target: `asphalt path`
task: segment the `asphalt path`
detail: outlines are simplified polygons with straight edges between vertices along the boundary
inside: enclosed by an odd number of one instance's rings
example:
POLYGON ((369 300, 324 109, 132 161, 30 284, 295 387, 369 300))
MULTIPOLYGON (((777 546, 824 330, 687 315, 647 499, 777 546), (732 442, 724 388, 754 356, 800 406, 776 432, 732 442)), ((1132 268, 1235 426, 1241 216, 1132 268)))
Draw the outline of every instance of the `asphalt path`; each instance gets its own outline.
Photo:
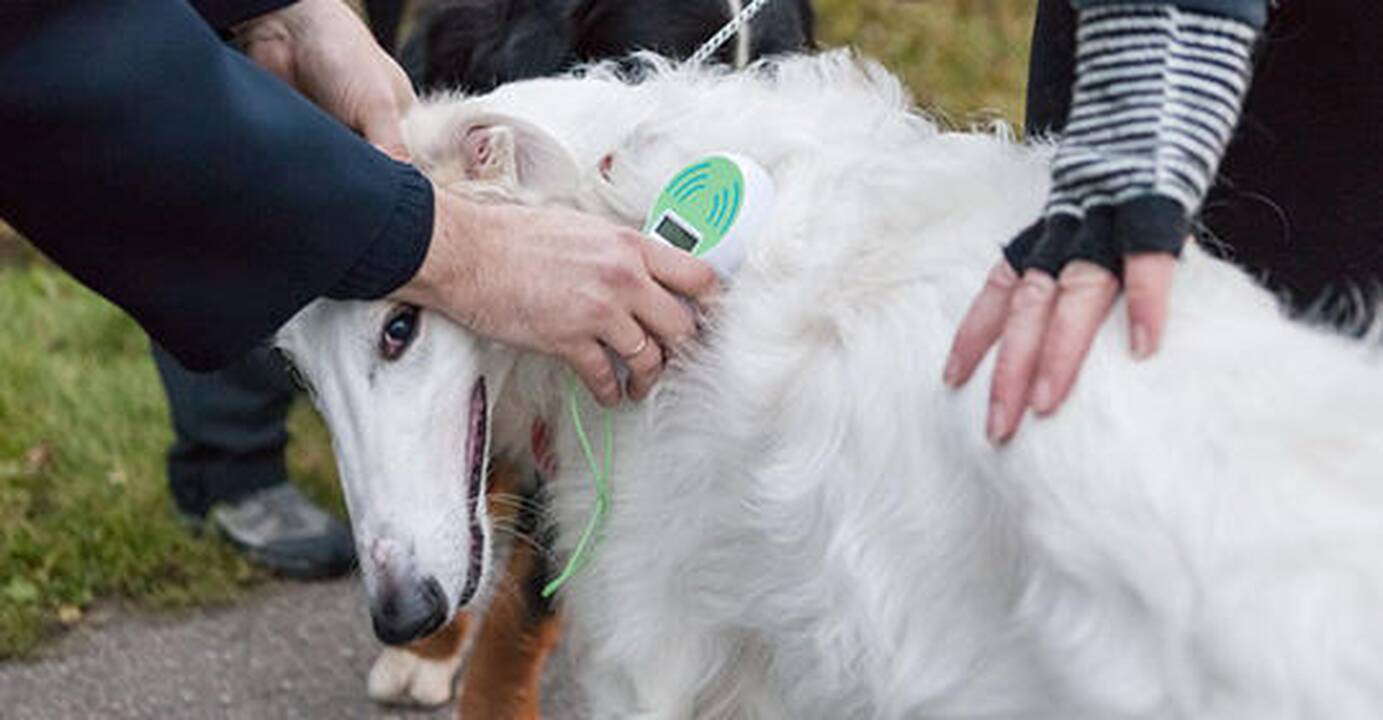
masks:
MULTIPOLYGON (((101 608, 89 614, 81 625, 27 661, 0 663, 0 720, 170 719, 267 720, 309 718, 405 718, 412 720, 455 717, 452 710, 422 712, 377 706, 366 698, 365 677, 380 646, 371 634, 358 579, 314 584, 276 583, 238 606, 193 613, 146 615, 101 608)), ((545 719, 564 720, 574 716, 562 706, 568 691, 561 679, 564 659, 559 651, 547 679, 545 719)))

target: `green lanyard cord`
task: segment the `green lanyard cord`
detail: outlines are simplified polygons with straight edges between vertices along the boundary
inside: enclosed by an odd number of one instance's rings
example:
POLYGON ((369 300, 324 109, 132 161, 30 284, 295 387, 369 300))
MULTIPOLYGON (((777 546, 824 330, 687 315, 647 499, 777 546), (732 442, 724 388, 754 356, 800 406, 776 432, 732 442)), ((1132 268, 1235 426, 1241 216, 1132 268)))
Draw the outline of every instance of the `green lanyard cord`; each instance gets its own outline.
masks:
POLYGON ((580 389, 575 378, 568 374, 567 381, 567 394, 569 414, 595 483, 596 497, 594 509, 571 556, 560 574, 542 589, 542 597, 549 598, 585 565, 596 542, 598 533, 604 523, 609 504, 609 479, 613 449, 610 412, 601 408, 603 456, 603 465, 597 462, 593 448, 584 427, 579 406, 580 389))

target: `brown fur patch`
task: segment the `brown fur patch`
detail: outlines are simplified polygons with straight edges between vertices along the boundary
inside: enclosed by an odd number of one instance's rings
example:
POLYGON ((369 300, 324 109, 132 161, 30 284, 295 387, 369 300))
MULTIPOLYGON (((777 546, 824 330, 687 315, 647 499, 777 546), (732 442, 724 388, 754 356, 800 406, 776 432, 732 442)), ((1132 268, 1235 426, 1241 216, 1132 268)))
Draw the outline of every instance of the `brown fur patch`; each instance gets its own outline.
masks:
POLYGON ((477 640, 463 675, 460 716, 464 718, 488 718, 522 720, 539 720, 541 704, 540 684, 545 664, 560 635, 560 623, 556 615, 547 611, 531 591, 533 574, 543 570, 536 551, 528 545, 519 545, 514 548, 504 577, 482 623, 477 640))
POLYGON ((407 647, 408 651, 422 658, 432 660, 440 660, 453 657, 462 650, 464 638, 472 622, 471 613, 462 612, 457 614, 453 622, 446 625, 432 635, 414 642, 407 647))
MULTIPOLYGON (((544 568, 541 553, 528 542, 514 542, 494 596, 483 618, 470 613, 459 613, 454 621, 432 635, 409 645, 409 651, 431 660, 445 659, 461 652, 469 633, 478 633, 462 672, 459 712, 463 718, 482 718, 498 720, 539 720, 541 703, 540 685, 546 661, 560 637, 560 620, 536 593, 544 568)), ((513 499, 522 495, 520 477, 512 467, 497 465, 487 488, 488 509, 493 520, 513 524, 521 512, 513 499)))

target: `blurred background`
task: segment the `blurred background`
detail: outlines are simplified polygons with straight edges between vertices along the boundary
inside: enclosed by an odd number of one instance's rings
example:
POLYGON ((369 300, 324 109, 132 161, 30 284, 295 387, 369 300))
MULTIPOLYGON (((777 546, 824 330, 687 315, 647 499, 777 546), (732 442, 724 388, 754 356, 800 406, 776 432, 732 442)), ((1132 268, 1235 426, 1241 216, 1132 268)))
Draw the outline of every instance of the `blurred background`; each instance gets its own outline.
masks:
MULTIPOLYGON (((172 509, 164 472, 164 454, 172 437, 164 397, 148 351, 148 340, 132 321, 52 267, 0 221, 0 467, 0 660, 22 657, 66 627, 81 624, 94 603, 120 603, 143 609, 181 609, 231 603, 268 578, 212 536, 196 537, 183 528, 172 509)), ((814 0, 823 46, 853 45, 905 78, 922 107, 955 127, 1001 119, 1020 124, 1029 36, 1036 0, 814 0)), ((290 472, 310 496, 341 513, 328 437, 308 406, 300 401, 291 414, 290 472)))

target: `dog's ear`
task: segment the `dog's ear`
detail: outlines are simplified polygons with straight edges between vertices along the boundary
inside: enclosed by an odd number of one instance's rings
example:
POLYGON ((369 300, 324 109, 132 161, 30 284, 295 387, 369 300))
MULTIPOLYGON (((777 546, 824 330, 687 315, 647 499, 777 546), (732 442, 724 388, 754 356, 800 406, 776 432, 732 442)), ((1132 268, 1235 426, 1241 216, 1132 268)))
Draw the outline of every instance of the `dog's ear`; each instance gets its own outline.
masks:
POLYGON ((459 169, 465 180, 493 184, 548 200, 572 196, 577 190, 579 174, 575 161, 567 150, 559 141, 537 126, 517 118, 492 114, 468 117, 457 123, 446 134, 439 164, 459 169))
POLYGON ((519 187, 518 157, 514 130, 505 125, 473 125, 466 128, 459 140, 462 166, 468 179, 509 184, 519 187))

